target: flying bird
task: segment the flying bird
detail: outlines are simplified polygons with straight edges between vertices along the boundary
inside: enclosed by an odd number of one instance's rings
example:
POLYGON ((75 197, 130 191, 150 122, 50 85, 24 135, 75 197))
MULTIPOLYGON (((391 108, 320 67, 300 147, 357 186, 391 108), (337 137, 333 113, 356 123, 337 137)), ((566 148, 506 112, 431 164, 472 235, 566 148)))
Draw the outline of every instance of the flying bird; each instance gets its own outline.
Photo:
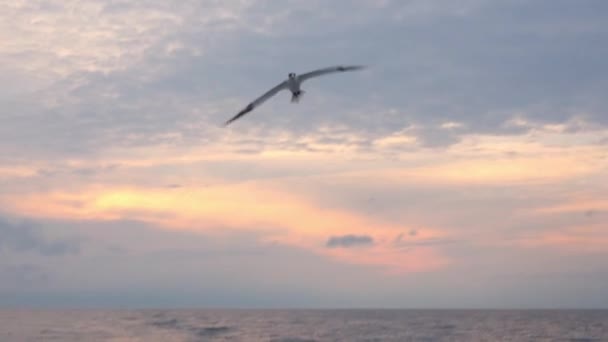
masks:
POLYGON ((243 109, 233 117, 227 121, 226 120, 225 126, 251 111, 282 90, 288 89, 292 92, 291 102, 295 103, 299 102, 300 97, 306 92, 301 89, 301 84, 308 79, 332 73, 359 70, 364 68, 364 66, 355 65, 351 66, 335 66, 323 68, 298 75, 292 72, 288 74, 288 78, 271 89, 250 103, 243 109))

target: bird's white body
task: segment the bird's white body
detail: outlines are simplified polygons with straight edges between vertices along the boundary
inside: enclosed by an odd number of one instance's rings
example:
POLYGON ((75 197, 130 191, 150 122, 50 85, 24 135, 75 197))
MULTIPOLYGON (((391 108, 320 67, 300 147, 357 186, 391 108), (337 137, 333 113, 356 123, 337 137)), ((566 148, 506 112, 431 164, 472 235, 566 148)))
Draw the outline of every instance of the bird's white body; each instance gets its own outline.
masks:
POLYGON ((296 93, 300 91, 301 83, 298 78, 297 76, 295 77, 289 77, 288 80, 287 84, 288 88, 292 93, 296 93))
POLYGON ((262 103, 282 90, 287 89, 292 93, 291 103, 297 103, 300 97, 304 92, 301 88, 301 83, 308 79, 326 74, 337 72, 341 72, 357 70, 364 68, 363 66, 335 66, 316 70, 298 75, 294 73, 289 73, 287 80, 283 81, 249 104, 242 110, 224 124, 227 125, 242 116, 251 111, 262 103))
POLYGON ((291 102, 294 103, 298 103, 301 95, 304 93, 301 89, 301 81, 299 77, 294 73, 290 73, 288 76, 287 82, 287 86, 290 91, 292 94, 291 102))

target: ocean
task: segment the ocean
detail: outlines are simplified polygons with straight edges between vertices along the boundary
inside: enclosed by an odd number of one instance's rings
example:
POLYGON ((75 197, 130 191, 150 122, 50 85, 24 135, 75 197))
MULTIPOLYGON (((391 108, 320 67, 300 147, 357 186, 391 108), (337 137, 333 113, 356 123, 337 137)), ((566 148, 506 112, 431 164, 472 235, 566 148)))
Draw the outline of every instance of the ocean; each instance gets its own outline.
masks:
POLYGON ((36 310, 0 309, 0 341, 227 341, 262 341, 285 342, 340 341, 566 341, 576 342, 608 341, 608 310, 371 310, 182 310, 36 310))

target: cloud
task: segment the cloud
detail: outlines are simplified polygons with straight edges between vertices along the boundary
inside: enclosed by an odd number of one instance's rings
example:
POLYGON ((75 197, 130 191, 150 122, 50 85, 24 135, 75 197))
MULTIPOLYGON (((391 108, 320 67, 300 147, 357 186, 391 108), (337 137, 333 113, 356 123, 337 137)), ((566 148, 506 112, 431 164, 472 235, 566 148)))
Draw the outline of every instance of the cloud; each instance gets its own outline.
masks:
POLYGON ((56 238, 52 239, 47 238, 38 227, 28 222, 12 223, 4 219, 0 218, 0 251, 19 252, 17 253, 32 252, 45 256, 60 256, 80 253, 80 245, 77 240, 63 239, 56 238))
MULTIPOLYGON (((136 220, 172 229, 212 232, 221 228, 263 232, 266 239, 302 248, 347 262, 402 268, 406 270, 432 268, 446 263, 445 246, 455 236, 481 231, 497 215, 508 215, 506 207, 518 213, 531 203, 555 201, 555 196, 543 196, 548 189, 593 178, 601 185, 606 161, 599 157, 605 152, 592 142, 601 132, 556 133, 554 128, 537 127, 533 134, 517 137, 467 135, 461 142, 447 149, 430 154, 423 150, 397 151, 394 159, 386 158, 383 143, 365 152, 324 138, 334 135, 355 145, 365 138, 335 129, 324 128, 319 133, 295 137, 312 146, 330 147, 343 151, 338 159, 335 152, 290 150, 286 148, 295 136, 287 132, 276 136, 278 143, 262 139, 263 150, 254 156, 235 153, 230 140, 240 134, 230 132, 223 143, 187 147, 156 144, 145 147, 121 149, 112 154, 55 162, 46 167, 39 160, 37 169, 49 170, 43 174, 22 179, 15 172, 7 173, 7 186, 14 194, 0 196, 0 201, 6 210, 40 219, 83 220, 136 220), (373 233, 375 253, 362 256, 336 248, 319 248, 327 243, 327 236, 366 235, 373 233), (410 245, 420 254, 423 246, 428 247, 424 258, 412 254, 409 248, 405 254, 393 253, 395 234, 416 230, 410 245), (522 202, 514 195, 518 190, 540 195, 522 202), (376 201, 353 204, 359 197, 369 198, 372 193, 376 201), (441 215, 436 215, 436 207, 441 204, 441 215), (83 173, 77 170, 104 170, 83 173)), ((583 205, 585 210, 601 207, 596 202, 583 205)), ((500 231, 509 229, 509 221, 500 222, 500 231)), ((242 139, 249 144, 251 136, 246 134, 242 139)))
POLYGON ((415 247, 428 246, 433 246, 449 244, 458 242, 457 240, 451 239, 434 238, 420 239, 416 238, 417 232, 416 230, 411 230, 408 234, 408 236, 402 233, 398 235, 395 239, 393 243, 395 247, 408 250, 415 247))
POLYGON ((192 30, 199 31, 204 26, 206 30, 227 29, 228 22, 238 23, 238 12, 245 7, 239 3, 214 5, 213 1, 204 4, 193 1, 184 1, 178 6, 167 6, 160 1, 146 1, 138 0, 127 3, 111 3, 95 0, 87 0, 75 3, 52 0, 43 2, 33 1, 26 3, 19 1, 9 1, 3 12, 3 20, 0 26, 0 34, 3 43, 0 45, 5 61, 20 69, 54 75, 60 77, 81 71, 106 73, 123 70, 138 64, 150 57, 149 53, 153 51, 158 59, 170 55, 176 51, 193 49, 180 41, 192 30))
POLYGON ((600 14, 605 4, 595 2, 596 12, 568 2, 507 2, 469 1, 455 6, 444 1, 386 1, 381 4, 361 2, 293 2, 281 7, 254 1, 223 3, 216 1, 184 1, 169 7, 161 1, 134 1, 127 4, 90 0, 70 4, 60 1, 26 3, 11 1, 0 16, 0 57, 12 74, 0 89, 4 112, 13 114, 0 116, 0 133, 4 138, 0 150, 7 156, 26 150, 30 156, 87 156, 107 150, 160 144, 205 144, 218 141, 232 132, 250 132, 260 143, 240 150, 251 153, 270 141, 285 148, 317 149, 310 143, 300 145, 277 141, 275 133, 281 131, 297 137, 325 126, 340 126, 348 133, 362 133, 367 141, 350 142, 345 134, 340 142, 360 147, 396 134, 414 123, 422 127, 409 133, 423 147, 447 147, 458 143, 463 134, 522 134, 530 128, 503 126, 517 113, 542 123, 560 123, 584 114, 593 125, 605 125, 603 89, 606 85, 603 65, 607 52, 595 42, 608 34, 600 14), (325 65, 325 63, 367 63, 374 67, 359 74, 343 75, 310 84, 309 99, 296 107, 277 97, 229 131, 216 127, 239 108, 291 70, 298 71, 325 65), (458 130, 440 129, 447 122, 459 123, 458 130), (351 12, 347 19, 342 13, 345 5, 351 12), (357 56, 355 61, 345 61, 343 56, 357 56), (262 57, 259 51, 269 52, 272 58, 262 57), (324 13, 313 17, 303 13, 324 13), (576 51, 591 51, 582 56, 576 51), (20 85, 15 95, 14 84, 20 85))
MULTIPOLYGON (((0 302, 37 304, 44 303, 64 304, 125 305, 150 306, 211 305, 243 307, 251 305, 264 306, 297 305, 314 306, 319 304, 317 295, 330 299, 331 303, 349 303, 350 296, 361 292, 361 284, 373 285, 373 279, 384 272, 375 263, 361 264, 332 259, 303 248, 265 241, 263 234, 244 231, 227 231, 219 229, 208 233, 202 232, 173 231, 135 221, 87 221, 57 221, 50 223, 50 227, 81 232, 88 240, 95 241, 79 257, 60 260, 53 258, 34 258, 35 262, 24 261, 25 255, 15 255, 15 265, 34 264, 48 275, 48 279, 38 287, 36 292, 10 286, 7 293, 2 291, 4 283, 0 281, 0 302), (102 246, 115 245, 128 248, 128 253, 117 253, 107 250, 102 246), (332 275, 340 274, 340 280, 332 280, 332 275), (310 269, 303 273, 301 269, 310 269)), ((416 255, 412 260, 428 257, 433 261, 434 255, 416 255)), ((335 252, 353 249, 342 249, 335 252)))
POLYGON ((522 234, 509 243, 512 243, 525 248, 538 248, 557 249, 570 252, 575 252, 579 254, 584 254, 588 253, 592 255, 602 254, 608 247, 608 235, 605 230, 605 224, 601 223, 587 223, 589 224, 567 225, 562 228, 541 231, 528 234, 522 234))
POLYGON ((5 289, 20 290, 42 284, 47 283, 48 285, 49 277, 48 272, 41 266, 34 264, 19 264, 4 266, 0 264, 0 277, 2 281, 0 285, 0 291, 5 289))
MULTIPOLYGON (((299 195, 281 187, 281 183, 270 181, 264 182, 250 182, 202 187, 158 188, 157 183, 152 186, 128 187, 120 188, 100 186, 80 189, 74 192, 51 192, 43 194, 32 194, 21 198, 20 204, 11 208, 16 212, 42 219, 111 221, 116 220, 133 220, 155 225, 171 230, 180 230, 202 232, 211 234, 218 233, 219 227, 226 231, 241 231, 256 232, 262 235, 264 241, 301 248, 351 263, 369 264, 406 270, 416 270, 436 267, 444 262, 440 251, 425 251, 425 259, 406 254, 392 253, 388 244, 376 245, 377 251, 372 255, 364 256, 346 253, 338 253, 332 249, 321 248, 320 243, 326 242, 327 231, 339 236, 355 235, 355 239, 371 229, 377 238, 390 236, 404 225, 365 216, 359 213, 340 209, 327 209, 316 204, 314 198, 299 195), (293 220, 294 216, 307 219, 293 220), (234 215, 236 209, 240 215, 234 215)), ((426 229, 422 238, 443 234, 435 229, 426 229)), ((348 241, 344 240, 341 246, 345 248, 348 241)))
POLYGON ((325 245, 330 248, 347 248, 373 245, 374 241, 372 237, 367 235, 357 235, 347 234, 349 235, 337 236, 333 236, 328 239, 325 245))
POLYGON ((549 214, 572 213, 580 213, 586 215, 587 217, 591 217, 599 212, 608 211, 608 200, 601 198, 596 198, 587 194, 588 195, 580 195, 571 197, 564 203, 559 203, 555 205, 537 209, 535 212, 539 214, 549 214))

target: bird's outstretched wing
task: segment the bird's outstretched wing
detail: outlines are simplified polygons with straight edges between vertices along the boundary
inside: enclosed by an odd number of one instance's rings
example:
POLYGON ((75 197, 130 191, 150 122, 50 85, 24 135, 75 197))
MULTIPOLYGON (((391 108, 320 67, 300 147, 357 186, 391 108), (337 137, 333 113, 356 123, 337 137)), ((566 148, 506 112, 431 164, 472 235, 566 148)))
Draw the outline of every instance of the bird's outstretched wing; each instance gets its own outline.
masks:
POLYGON ((331 73, 340 72, 359 70, 365 68, 365 66, 355 65, 351 66, 336 66, 328 67, 301 74, 297 78, 302 82, 308 79, 319 76, 331 73))
POLYGON ((274 87, 265 93, 249 104, 237 114, 226 122, 224 125, 225 126, 251 111, 258 106, 268 99, 276 94, 280 91, 287 88, 287 81, 283 81, 283 82, 274 87))

